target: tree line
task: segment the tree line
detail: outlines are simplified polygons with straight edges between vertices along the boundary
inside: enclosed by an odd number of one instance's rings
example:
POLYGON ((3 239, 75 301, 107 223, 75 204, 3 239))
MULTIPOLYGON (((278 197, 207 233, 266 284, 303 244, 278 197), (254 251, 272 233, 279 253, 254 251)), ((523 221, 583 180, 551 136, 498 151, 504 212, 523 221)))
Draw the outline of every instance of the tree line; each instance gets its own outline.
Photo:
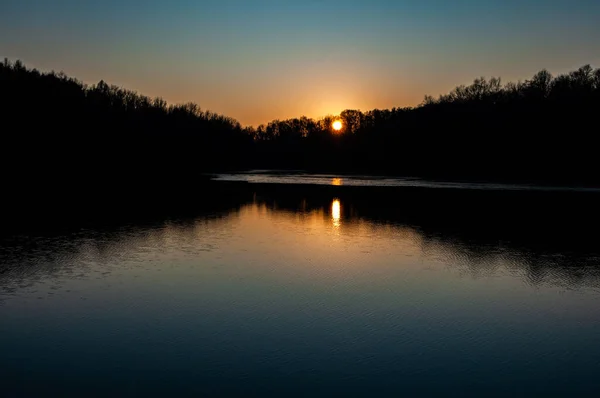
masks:
POLYGON ((568 73, 554 77, 544 69, 523 82, 503 84, 499 78, 477 78, 471 85, 462 85, 436 98, 427 95, 419 106, 362 112, 352 109, 318 119, 304 117, 275 121, 256 127, 244 127, 235 119, 203 110, 197 104, 170 105, 160 98, 151 98, 103 82, 91 86, 58 72, 44 73, 25 67, 21 61, 0 63, 0 88, 3 130, 1 137, 3 168, 15 184, 27 182, 52 186, 133 186, 140 185, 165 186, 186 184, 200 172, 257 168, 300 169, 325 172, 359 172, 432 178, 527 181, 578 184, 600 184, 595 169, 595 146, 600 106, 600 70, 587 65, 568 73), (331 125, 336 119, 344 122, 342 131, 334 132, 331 125))
POLYGON ((596 148, 595 144, 600 112, 600 70, 586 65, 577 70, 554 77, 544 69, 523 82, 502 84, 500 78, 478 78, 470 85, 462 85, 436 98, 428 95, 419 106, 362 112, 358 110, 345 110, 338 116, 344 127, 340 135, 331 131, 331 123, 336 117, 330 116, 317 120, 302 118, 271 122, 250 130, 259 150, 266 153, 265 167, 276 158, 284 166, 298 165, 305 169, 365 172, 435 178, 551 182, 576 184, 600 182, 595 169, 596 148))

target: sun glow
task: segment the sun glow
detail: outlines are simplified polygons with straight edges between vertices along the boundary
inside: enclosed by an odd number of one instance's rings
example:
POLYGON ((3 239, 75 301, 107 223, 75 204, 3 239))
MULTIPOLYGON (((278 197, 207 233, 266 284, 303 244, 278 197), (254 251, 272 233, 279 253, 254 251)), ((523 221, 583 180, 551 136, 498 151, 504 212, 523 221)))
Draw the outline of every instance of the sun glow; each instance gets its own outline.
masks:
POLYGON ((343 127, 343 125, 341 121, 339 120, 337 120, 333 122, 332 125, 333 130, 337 131, 341 131, 341 130, 343 127))
POLYGON ((340 200, 336 199, 334 199, 332 203, 331 210, 332 219, 334 227, 338 228, 341 224, 341 204, 340 200))

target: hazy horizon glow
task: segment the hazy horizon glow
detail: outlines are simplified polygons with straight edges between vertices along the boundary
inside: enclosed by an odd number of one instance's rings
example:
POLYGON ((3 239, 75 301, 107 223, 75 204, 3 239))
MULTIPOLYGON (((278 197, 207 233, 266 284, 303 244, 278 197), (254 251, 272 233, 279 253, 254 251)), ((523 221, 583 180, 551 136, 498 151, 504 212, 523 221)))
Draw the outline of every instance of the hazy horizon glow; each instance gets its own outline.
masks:
POLYGON ((192 1, 112 0, 83 2, 76 0, 5 0, 0 7, 0 56, 22 61, 41 70, 60 70, 87 83, 103 80, 149 96, 159 96, 171 103, 195 102, 204 108, 236 118, 244 125, 256 125, 272 120, 303 116, 318 117, 348 109, 365 110, 418 105, 426 94, 437 96, 481 76, 499 76, 505 81, 525 80, 543 68, 559 74, 589 63, 596 66, 600 63, 600 2, 592 0, 538 0, 442 1, 374 0, 369 2, 353 0, 306 0, 302 1, 262 0, 253 1, 227 0, 192 1))

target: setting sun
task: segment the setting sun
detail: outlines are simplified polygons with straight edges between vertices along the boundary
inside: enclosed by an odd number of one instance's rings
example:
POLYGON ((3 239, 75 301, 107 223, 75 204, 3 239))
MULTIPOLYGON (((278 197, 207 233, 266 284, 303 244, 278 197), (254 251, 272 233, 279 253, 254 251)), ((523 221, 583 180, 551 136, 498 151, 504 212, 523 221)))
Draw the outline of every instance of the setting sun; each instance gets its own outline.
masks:
POLYGON ((341 121, 339 120, 337 120, 333 122, 332 127, 335 131, 340 131, 342 129, 343 125, 341 121))

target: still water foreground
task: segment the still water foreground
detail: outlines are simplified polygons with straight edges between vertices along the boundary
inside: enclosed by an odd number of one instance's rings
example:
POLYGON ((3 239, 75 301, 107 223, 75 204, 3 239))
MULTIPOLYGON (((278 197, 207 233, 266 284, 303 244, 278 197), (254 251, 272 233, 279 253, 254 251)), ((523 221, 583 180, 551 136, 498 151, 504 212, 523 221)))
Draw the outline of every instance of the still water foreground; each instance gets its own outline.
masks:
POLYGON ((595 205, 599 196, 593 193, 537 194, 431 190, 408 194, 405 190, 355 191, 315 188, 281 189, 246 186, 240 191, 223 193, 223 204, 185 215, 50 232, 4 235, 0 242, 0 397, 56 396, 404 396, 595 396, 600 390, 600 248, 595 205))

